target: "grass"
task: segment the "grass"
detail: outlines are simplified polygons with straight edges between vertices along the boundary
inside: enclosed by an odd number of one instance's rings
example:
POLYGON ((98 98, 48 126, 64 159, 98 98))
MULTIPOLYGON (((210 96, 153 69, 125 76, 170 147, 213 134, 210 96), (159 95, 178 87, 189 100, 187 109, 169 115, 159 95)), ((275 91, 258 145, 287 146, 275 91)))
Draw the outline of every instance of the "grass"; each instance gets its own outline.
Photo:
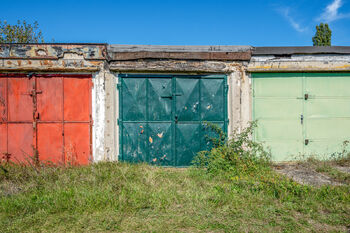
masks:
POLYGON ((326 186, 318 188, 298 184, 277 174, 271 169, 266 169, 250 174, 230 176, 223 174, 212 174, 203 169, 192 168, 182 169, 154 167, 143 164, 136 165, 121 163, 109 163, 105 162, 82 167, 43 167, 38 169, 13 165, 4 167, 6 171, 0 169, 0 232, 7 232, 296 232, 330 232, 347 232, 347 228, 350 224, 350 185, 336 187, 326 186))

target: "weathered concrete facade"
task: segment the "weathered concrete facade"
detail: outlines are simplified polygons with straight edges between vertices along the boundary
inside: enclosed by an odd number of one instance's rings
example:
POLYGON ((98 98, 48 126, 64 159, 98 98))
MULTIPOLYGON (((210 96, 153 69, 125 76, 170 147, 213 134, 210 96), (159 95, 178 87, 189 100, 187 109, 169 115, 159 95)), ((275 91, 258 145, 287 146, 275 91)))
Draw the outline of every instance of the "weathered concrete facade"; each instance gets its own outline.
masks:
POLYGON ((118 74, 184 74, 190 75, 221 74, 227 75, 228 93, 227 97, 229 122, 228 129, 229 134, 236 128, 240 129, 252 120, 252 100, 251 73, 260 72, 350 72, 350 47, 335 47, 325 48, 309 47, 279 48, 267 47, 255 48, 248 46, 137 46, 94 44, 1 44, 0 49, 0 73, 7 73, 87 73, 93 75, 92 102, 92 116, 93 124, 92 135, 93 161, 118 160, 119 148, 119 130, 118 123, 119 111, 118 74))

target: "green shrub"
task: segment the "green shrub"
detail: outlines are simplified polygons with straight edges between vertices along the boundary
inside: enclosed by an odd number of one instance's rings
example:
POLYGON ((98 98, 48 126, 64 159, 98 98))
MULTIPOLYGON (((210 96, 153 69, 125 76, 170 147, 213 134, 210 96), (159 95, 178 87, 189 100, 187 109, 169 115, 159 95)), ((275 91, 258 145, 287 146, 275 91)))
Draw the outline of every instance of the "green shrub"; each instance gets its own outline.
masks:
POLYGON ((192 164, 196 167, 207 168, 208 173, 228 172, 232 175, 236 175, 251 174, 263 169, 263 170, 269 168, 270 160, 271 156, 269 152, 265 151, 261 143, 253 141, 252 136, 253 130, 256 126, 256 122, 251 122, 248 127, 246 127, 241 133, 236 128, 233 133, 232 138, 228 139, 227 135, 223 131, 219 126, 211 123, 205 123, 206 128, 215 133, 216 137, 207 138, 207 140, 211 141, 212 147, 210 150, 199 152, 195 157, 192 164))

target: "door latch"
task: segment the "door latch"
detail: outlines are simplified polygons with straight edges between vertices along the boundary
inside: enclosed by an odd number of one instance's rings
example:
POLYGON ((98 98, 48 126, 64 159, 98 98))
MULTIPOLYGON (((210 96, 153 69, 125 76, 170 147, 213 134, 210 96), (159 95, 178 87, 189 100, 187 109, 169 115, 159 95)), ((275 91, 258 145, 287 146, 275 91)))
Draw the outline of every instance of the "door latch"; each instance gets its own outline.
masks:
POLYGON ((175 119, 175 123, 178 123, 178 116, 176 114, 175 119))
POLYGON ((308 94, 304 94, 304 99, 307 100, 308 100, 309 96, 308 94))
POLYGON ((302 114, 300 116, 301 124, 303 124, 303 122, 304 118, 302 114))
POLYGON ((309 139, 305 139, 305 145, 308 145, 309 143, 309 139))
POLYGON ((167 98, 172 99, 174 97, 172 96, 161 96, 161 98, 167 98))

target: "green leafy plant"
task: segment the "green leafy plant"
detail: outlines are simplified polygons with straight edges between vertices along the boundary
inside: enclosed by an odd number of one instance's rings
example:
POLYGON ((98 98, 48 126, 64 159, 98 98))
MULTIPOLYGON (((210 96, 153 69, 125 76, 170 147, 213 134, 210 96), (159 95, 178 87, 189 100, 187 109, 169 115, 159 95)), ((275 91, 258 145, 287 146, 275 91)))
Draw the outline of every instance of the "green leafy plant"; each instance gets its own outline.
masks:
POLYGON ((208 172, 215 173, 222 171, 228 172, 232 175, 238 175, 250 173, 263 168, 267 168, 270 162, 271 154, 264 149, 262 144, 253 140, 252 137, 253 130, 256 126, 256 122, 251 122, 248 127, 247 127, 240 132, 236 128, 233 133, 232 138, 228 139, 226 135, 221 128, 216 125, 210 123, 206 123, 206 128, 211 130, 216 133, 216 137, 207 138, 212 142, 213 147, 209 150, 199 152, 193 161, 194 166, 207 168, 208 172))
POLYGON ((43 43, 44 41, 41 30, 39 28, 39 24, 35 21, 33 25, 32 24, 28 24, 25 20, 21 21, 19 20, 18 19, 17 24, 12 25, 10 24, 6 21, 0 21, 0 43, 43 43))

